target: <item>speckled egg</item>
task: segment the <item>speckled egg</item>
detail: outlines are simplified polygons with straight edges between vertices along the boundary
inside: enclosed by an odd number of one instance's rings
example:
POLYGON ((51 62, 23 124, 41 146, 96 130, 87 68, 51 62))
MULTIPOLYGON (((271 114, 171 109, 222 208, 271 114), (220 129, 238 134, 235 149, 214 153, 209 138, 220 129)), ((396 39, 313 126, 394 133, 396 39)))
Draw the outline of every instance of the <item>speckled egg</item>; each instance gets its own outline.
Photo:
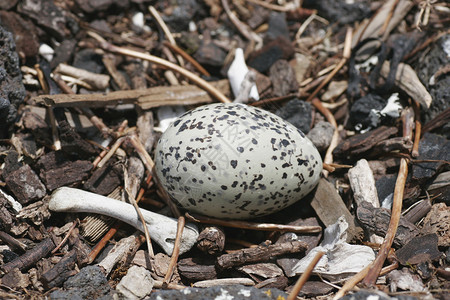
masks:
POLYGON ((319 153, 313 144, 301 131, 279 117, 265 110, 237 103, 227 104, 220 103, 202 106, 186 113, 177 119, 162 135, 156 148, 155 156, 156 174, 163 187, 174 200, 186 210, 217 218, 242 219, 257 217, 276 212, 301 199, 313 189, 318 182, 322 168, 322 161, 319 153))

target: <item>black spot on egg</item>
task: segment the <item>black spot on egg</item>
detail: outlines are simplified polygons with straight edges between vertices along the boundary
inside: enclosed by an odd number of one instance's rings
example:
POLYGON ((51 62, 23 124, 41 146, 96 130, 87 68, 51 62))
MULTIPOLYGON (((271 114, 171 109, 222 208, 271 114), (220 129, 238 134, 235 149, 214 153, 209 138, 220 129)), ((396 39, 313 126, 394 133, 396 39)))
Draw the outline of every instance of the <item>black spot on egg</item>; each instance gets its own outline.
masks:
POLYGON ((238 163, 237 160, 232 160, 231 159, 230 164, 233 168, 234 170, 236 168, 238 163))

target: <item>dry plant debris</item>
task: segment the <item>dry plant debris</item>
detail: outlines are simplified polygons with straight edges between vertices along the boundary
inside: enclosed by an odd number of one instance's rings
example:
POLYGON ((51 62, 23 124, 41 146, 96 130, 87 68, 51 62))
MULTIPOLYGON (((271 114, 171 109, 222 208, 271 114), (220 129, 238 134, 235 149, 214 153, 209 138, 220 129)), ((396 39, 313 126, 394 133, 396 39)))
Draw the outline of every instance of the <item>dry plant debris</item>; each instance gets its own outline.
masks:
MULTIPOLYGON (((449 4, 444 1, 378 0, 261 1, 257 0, 96 1, 15 0, 0 2, 0 267, 0 299, 92 299, 117 297, 127 299, 274 299, 394 299, 447 299, 450 294, 450 95, 450 57, 449 4), (324 163, 319 183, 307 196, 279 212, 252 219, 213 218, 187 211, 174 201, 159 175, 160 160, 154 151, 162 133, 185 112, 215 102, 254 106, 251 111, 267 110, 288 121, 312 141, 324 163)), ((198 189, 198 180, 213 182, 197 169, 182 165, 190 181, 183 184, 193 203, 210 198, 213 212, 217 196, 198 189)), ((251 200, 268 210, 284 187, 281 180, 275 190, 254 184, 250 186, 261 198, 251 200)), ((206 166, 226 174, 237 162, 223 168, 220 147, 209 149, 206 166)), ((260 157, 262 174, 266 162, 277 161, 291 164, 288 151, 279 157, 260 157)), ((251 132, 226 132, 232 140, 247 140, 251 132)), ((235 176, 259 180, 251 166, 235 176)), ((177 145, 176 134, 171 141, 173 155, 179 155, 177 145)), ((191 155, 203 155, 205 150, 195 146, 191 155)), ((304 171, 291 174, 303 184, 304 171)), ((232 145, 223 139, 223 148, 232 145)))

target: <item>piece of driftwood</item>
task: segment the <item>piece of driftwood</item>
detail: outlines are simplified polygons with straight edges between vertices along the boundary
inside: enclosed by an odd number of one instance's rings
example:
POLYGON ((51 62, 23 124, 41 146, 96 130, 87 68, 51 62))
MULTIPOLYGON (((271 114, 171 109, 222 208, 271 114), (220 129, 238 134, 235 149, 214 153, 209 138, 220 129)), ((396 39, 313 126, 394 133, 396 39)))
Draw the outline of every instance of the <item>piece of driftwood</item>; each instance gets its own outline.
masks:
POLYGON ((372 18, 364 20, 359 26, 355 33, 353 37, 352 46, 356 46, 357 42, 366 39, 373 37, 379 37, 383 40, 387 39, 391 31, 398 26, 408 12, 414 5, 413 1, 407 0, 388 0, 390 1, 385 1, 372 18), (392 17, 388 20, 388 16, 391 10, 393 10, 392 17), (385 24, 387 20, 389 22, 385 24))
POLYGON ((356 204, 366 201, 370 202, 374 207, 379 207, 380 204, 378 198, 377 190, 375 186, 375 180, 371 169, 367 160, 361 158, 353 168, 349 169, 348 173, 350 185, 353 191, 354 197, 356 204))
POLYGON ((56 68, 55 72, 73 77, 85 82, 94 89, 100 90, 104 90, 109 84, 110 76, 103 74, 99 74, 87 71, 87 70, 77 68, 65 64, 61 64, 56 68))
POLYGON ((380 126, 380 127, 362 134, 356 135, 347 139, 341 143, 334 149, 333 154, 337 157, 351 157, 356 155, 360 156, 371 149, 380 142, 385 140, 391 136, 397 134, 398 129, 394 127, 380 126))
MULTIPOLYGON (((104 107, 109 105, 128 104, 137 104, 143 109, 147 109, 164 105, 190 105, 214 102, 207 92, 194 85, 181 85, 179 86, 161 86, 140 90, 131 90, 110 92, 106 94, 102 93, 88 94, 67 94, 41 95, 33 98, 33 101, 38 104, 42 104, 55 107, 104 107)), ((225 94, 229 94, 230 90, 228 80, 222 80, 210 83, 225 94)))
POLYGON ((422 219, 422 218, 426 216, 431 209, 431 204, 430 200, 426 199, 424 199, 418 203, 404 214, 404 218, 410 222, 415 223, 422 219))
POLYGON ((285 290, 289 283, 289 281, 287 277, 285 276, 277 276, 279 277, 269 278, 260 282, 255 285, 255 288, 259 288, 257 289, 264 288, 276 288, 281 290, 285 290))
POLYGON ((102 267, 105 272, 105 274, 109 274, 113 269, 115 265, 130 253, 130 249, 137 249, 143 242, 142 236, 139 232, 135 232, 134 234, 128 237, 121 239, 101 262, 98 263, 98 266, 102 267))
POLYGON ((401 248, 395 252, 397 258, 402 265, 406 265, 408 266, 423 263, 430 261, 435 261, 442 257, 442 253, 438 250, 438 237, 436 233, 433 233, 413 238, 411 241, 401 248))
MULTIPOLYGON (((369 229, 379 235, 385 236, 387 231, 390 218, 391 218, 389 210, 384 208, 375 208, 367 202, 362 202, 359 206, 357 210, 357 217, 361 224, 365 227, 369 229)), ((394 241, 394 245, 398 246, 402 246, 409 242, 411 239, 419 234, 418 228, 412 223, 401 217, 397 231, 394 241)))
POLYGON ((423 227, 420 234, 436 233, 438 236, 438 246, 443 247, 450 247, 450 208, 444 203, 437 203, 432 206, 430 213, 428 213, 423 222, 423 227))
POLYGON ((399 151, 403 153, 407 153, 410 152, 413 146, 413 142, 408 138, 400 137, 394 137, 384 140, 383 140, 376 144, 369 154, 370 157, 377 157, 383 154, 388 153, 395 151, 399 151))
POLYGON ((311 205, 322 222, 327 226, 334 224, 343 215, 348 224, 347 235, 347 241, 358 240, 363 237, 363 231, 360 227, 356 225, 356 221, 345 205, 342 199, 336 191, 333 185, 325 179, 321 179, 317 187, 313 198, 311 202, 311 205))
POLYGON ((220 254, 223 250, 225 245, 225 233, 221 228, 212 226, 208 226, 201 231, 197 240, 197 248, 203 252, 212 255, 216 255, 220 254))
POLYGON ((49 289, 60 286, 70 277, 76 274, 78 272, 74 269, 77 258, 77 252, 73 249, 68 253, 51 269, 41 275, 40 280, 43 284, 45 288, 49 289))
MULTIPOLYGON (((432 98, 425 87, 421 82, 416 73, 412 67, 408 65, 403 63, 399 63, 397 71, 395 77, 395 83, 398 87, 404 91, 413 99, 421 104, 422 109, 426 110, 431 106, 432 98)), ((384 62, 380 74, 385 78, 388 76, 390 68, 389 62, 384 62)))
POLYGON ((255 284, 254 281, 248 278, 223 278, 219 279, 201 281, 198 281, 191 286, 195 287, 199 287, 204 288, 221 285, 240 285, 251 286, 255 284))
POLYGON ((242 265, 248 263, 254 263, 258 262, 267 261, 272 257, 279 256, 279 255, 296 253, 306 251, 307 247, 307 243, 300 241, 293 241, 289 242, 281 243, 270 245, 272 244, 267 244, 259 245, 254 248, 246 248, 229 254, 225 254, 217 258, 217 265, 222 269, 227 269, 233 267, 242 265))
POLYGON ((5 273, 7 273, 13 269, 17 268, 22 271, 27 269, 35 264, 40 259, 47 256, 56 246, 52 239, 53 238, 47 238, 41 242, 32 249, 28 250, 26 253, 7 263, 0 267, 1 270, 5 273))
POLYGON ((284 276, 283 270, 280 267, 273 263, 259 263, 255 264, 249 264, 236 268, 240 271, 252 277, 253 278, 263 278, 263 279, 279 277, 280 276, 284 276))
MULTIPOLYGON (((27 249, 27 245, 18 240, 10 235, 6 232, 2 231, 0 231, 0 239, 4 244, 9 246, 13 251, 17 251, 22 253, 26 251, 27 249)), ((1 221, 1 217, 0 219, 1 221)))
POLYGON ((208 256, 204 256, 200 257, 193 257, 185 258, 180 260, 177 265, 179 274, 183 277, 187 279, 195 281, 204 280, 210 280, 216 278, 217 274, 214 263, 214 259, 208 256))
POLYGON ((266 231, 280 231, 285 232, 308 233, 318 233, 323 229, 319 226, 299 226, 279 224, 267 223, 260 223, 244 221, 234 220, 227 220, 212 218, 205 216, 197 214, 191 213, 185 213, 186 217, 190 220, 201 223, 212 224, 227 227, 247 229, 253 230, 266 231))

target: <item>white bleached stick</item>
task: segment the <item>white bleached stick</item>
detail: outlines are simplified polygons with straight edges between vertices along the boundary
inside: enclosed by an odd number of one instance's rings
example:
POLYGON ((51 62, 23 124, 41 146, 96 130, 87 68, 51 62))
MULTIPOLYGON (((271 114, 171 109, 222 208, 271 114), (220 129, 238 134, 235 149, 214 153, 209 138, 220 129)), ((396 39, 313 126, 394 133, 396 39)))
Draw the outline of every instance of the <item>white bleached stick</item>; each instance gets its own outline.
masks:
MULTIPOLYGON (((83 212, 100 214, 115 218, 131 225, 141 231, 143 231, 143 226, 133 206, 127 203, 89 192, 78 189, 65 187, 62 187, 55 190, 51 196, 49 204, 49 209, 57 212, 83 212)), ((171 255, 173 250, 177 229, 177 220, 172 218, 142 209, 141 210, 143 215, 150 235, 155 242, 162 247, 167 254, 171 255)), ((196 225, 188 222, 184 229, 181 241, 180 250, 180 254, 184 253, 190 250, 195 243, 199 234, 196 225)))

